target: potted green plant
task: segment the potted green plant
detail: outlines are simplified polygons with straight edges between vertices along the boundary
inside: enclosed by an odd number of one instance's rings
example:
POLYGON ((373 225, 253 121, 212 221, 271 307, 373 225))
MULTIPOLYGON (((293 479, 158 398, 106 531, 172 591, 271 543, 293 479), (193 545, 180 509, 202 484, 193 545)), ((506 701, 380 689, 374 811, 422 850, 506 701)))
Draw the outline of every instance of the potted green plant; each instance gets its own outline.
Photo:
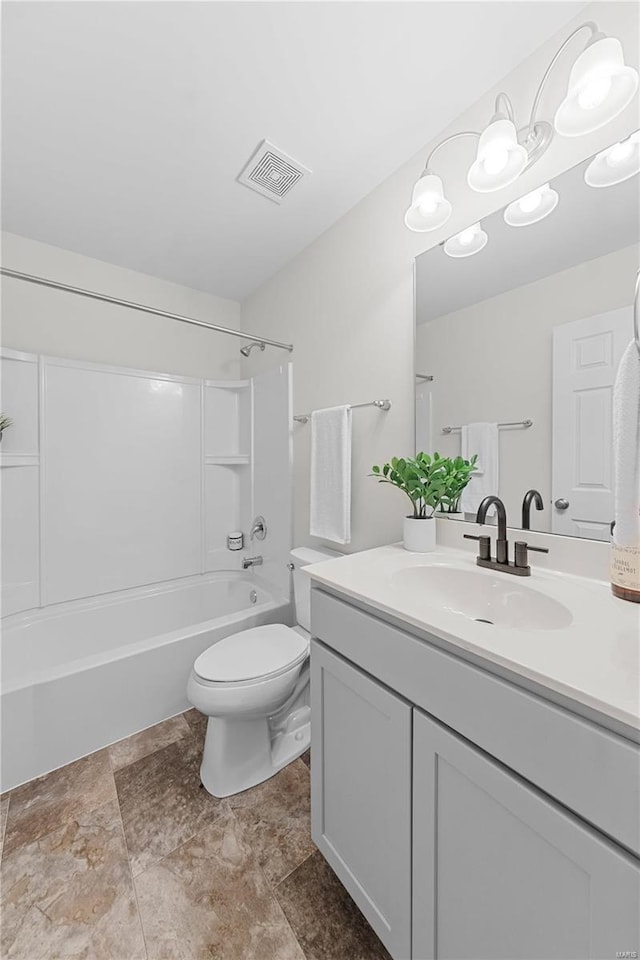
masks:
POLYGON ((445 492, 440 503, 439 514, 462 517, 460 510, 460 498, 477 466, 478 455, 473 455, 469 461, 460 456, 453 458, 442 459, 445 482, 445 492))
POLYGON ((1 443, 3 431, 7 428, 13 424, 13 420, 5 414, 0 413, 0 441, 1 443))
POLYGON ((404 493, 412 504, 412 513, 405 518, 403 531, 405 549, 414 552, 427 552, 434 549, 436 540, 435 532, 436 528, 434 514, 446 492, 446 475, 445 468, 446 458, 441 458, 438 453, 430 454, 421 452, 412 458, 393 458, 381 467, 377 465, 372 466, 372 476, 377 478, 379 482, 392 484, 404 493))

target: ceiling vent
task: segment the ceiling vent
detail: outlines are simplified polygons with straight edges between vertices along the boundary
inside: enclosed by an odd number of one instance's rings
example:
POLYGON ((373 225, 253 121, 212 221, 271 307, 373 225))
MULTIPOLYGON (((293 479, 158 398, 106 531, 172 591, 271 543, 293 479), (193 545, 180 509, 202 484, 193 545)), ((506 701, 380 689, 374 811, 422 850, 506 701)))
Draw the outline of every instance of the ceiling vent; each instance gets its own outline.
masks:
POLYGON ((246 186, 265 197, 277 203, 281 203, 303 177, 311 173, 311 171, 266 140, 262 140, 238 177, 238 182, 246 186))

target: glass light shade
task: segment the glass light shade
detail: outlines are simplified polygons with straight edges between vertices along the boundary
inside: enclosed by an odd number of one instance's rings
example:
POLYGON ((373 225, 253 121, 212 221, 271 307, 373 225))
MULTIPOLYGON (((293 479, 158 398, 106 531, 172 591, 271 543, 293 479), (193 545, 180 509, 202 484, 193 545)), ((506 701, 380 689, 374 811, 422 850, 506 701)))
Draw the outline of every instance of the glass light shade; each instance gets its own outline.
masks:
POLYGON ((460 232, 447 240, 444 245, 444 252, 449 256, 455 258, 462 258, 474 255, 482 250, 488 241, 488 235, 481 227, 480 223, 476 223, 470 227, 460 232))
POLYGON ((610 186, 623 182, 640 172, 640 131, 638 131, 629 138, 606 149, 598 154, 591 162, 585 172, 585 182, 590 186, 598 188, 610 186))
POLYGON ((517 142, 517 135, 514 123, 505 118, 498 118, 490 123, 483 132, 478 145, 477 156, 468 173, 467 181, 470 187, 477 192, 492 192, 510 184, 515 181, 527 164, 528 156, 526 149, 517 142))
POLYGON ((542 220, 552 212, 558 204, 559 194, 547 183, 508 205, 504 212, 504 221, 511 226, 526 226, 542 220))
POLYGON ((569 80, 567 95, 557 110, 554 121, 555 128, 559 134, 569 137, 587 134, 601 128, 621 113, 632 99, 638 87, 638 72, 632 67, 625 65, 622 47, 618 39, 605 37, 593 43, 584 50, 574 63, 569 80))
POLYGON ((443 226, 451 216, 452 208, 450 203, 444 195, 443 186, 441 178, 435 174, 425 173, 414 186, 411 204, 405 215, 405 225, 414 232, 427 232, 443 226))

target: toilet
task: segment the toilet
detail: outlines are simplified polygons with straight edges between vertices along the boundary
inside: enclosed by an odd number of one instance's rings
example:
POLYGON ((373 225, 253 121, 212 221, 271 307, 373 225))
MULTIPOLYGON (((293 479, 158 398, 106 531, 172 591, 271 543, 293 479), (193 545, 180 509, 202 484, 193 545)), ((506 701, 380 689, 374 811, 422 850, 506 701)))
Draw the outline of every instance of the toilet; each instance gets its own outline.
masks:
POLYGON ((225 797, 245 790, 269 778, 302 754, 310 745, 309 667, 310 629, 310 579, 299 571, 301 567, 339 556, 328 550, 297 548, 290 553, 297 624, 294 628, 281 624, 269 624, 238 632, 222 639, 210 647, 196 659, 188 682, 187 695, 192 705, 209 718, 200 773, 201 781, 208 792, 217 797, 225 797))

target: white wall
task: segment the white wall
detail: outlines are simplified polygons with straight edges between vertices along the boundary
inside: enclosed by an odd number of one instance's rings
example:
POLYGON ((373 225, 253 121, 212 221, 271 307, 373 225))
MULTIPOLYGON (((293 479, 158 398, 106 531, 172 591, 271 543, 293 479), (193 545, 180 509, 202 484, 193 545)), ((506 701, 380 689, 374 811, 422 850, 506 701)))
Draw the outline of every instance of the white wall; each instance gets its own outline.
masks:
MULTIPOLYGON (((12 279, 2 276, 2 345, 18 350, 203 378, 239 376, 241 340, 193 326, 12 279)), ((236 329, 240 326, 240 304, 5 232, 1 236, 1 262, 4 267, 40 276, 236 329)))
MULTIPOLYGON (((445 228, 431 234, 412 234, 403 225, 403 215, 431 144, 386 180, 243 304, 242 323, 244 329, 258 328, 264 335, 294 343, 294 406, 299 413, 334 404, 389 397, 393 406, 388 414, 365 408, 354 413, 353 501, 353 541, 347 550, 354 551, 400 538, 403 496, 367 478, 372 464, 413 450, 413 258, 468 225, 638 128, 638 99, 602 131, 574 140, 557 137, 544 157, 515 185, 490 195, 474 194, 466 187, 466 169, 473 158, 473 141, 461 141, 444 149, 434 166, 442 174, 455 212, 445 228)), ((480 129, 492 117, 494 96, 502 88, 509 93, 521 123, 527 118, 536 87, 551 57, 572 28, 572 23, 522 64, 441 133, 443 137, 462 129, 480 129)), ((627 62, 638 66, 638 6, 616 1, 590 4, 574 25, 592 19, 623 42, 627 62)), ((295 425, 294 436, 295 542, 309 544, 309 426, 295 425)), ((543 116, 551 117, 559 101, 574 56, 582 49, 577 39, 543 98, 543 116)), ((250 373, 273 362, 267 355, 254 352, 244 368, 250 373)))
POLYGON ((532 419, 535 425, 527 430, 500 430, 500 494, 513 524, 519 516, 523 493, 530 487, 538 488, 545 502, 545 513, 532 512, 532 528, 546 531, 550 528, 551 470, 552 357, 553 328, 564 323, 614 310, 632 303, 634 279, 638 264, 638 246, 632 246, 584 263, 417 326, 416 345, 417 367, 439 372, 431 387, 432 400, 433 444, 440 454, 454 456, 460 454, 460 432, 444 436, 440 430, 444 424, 460 425, 471 420, 532 419))

